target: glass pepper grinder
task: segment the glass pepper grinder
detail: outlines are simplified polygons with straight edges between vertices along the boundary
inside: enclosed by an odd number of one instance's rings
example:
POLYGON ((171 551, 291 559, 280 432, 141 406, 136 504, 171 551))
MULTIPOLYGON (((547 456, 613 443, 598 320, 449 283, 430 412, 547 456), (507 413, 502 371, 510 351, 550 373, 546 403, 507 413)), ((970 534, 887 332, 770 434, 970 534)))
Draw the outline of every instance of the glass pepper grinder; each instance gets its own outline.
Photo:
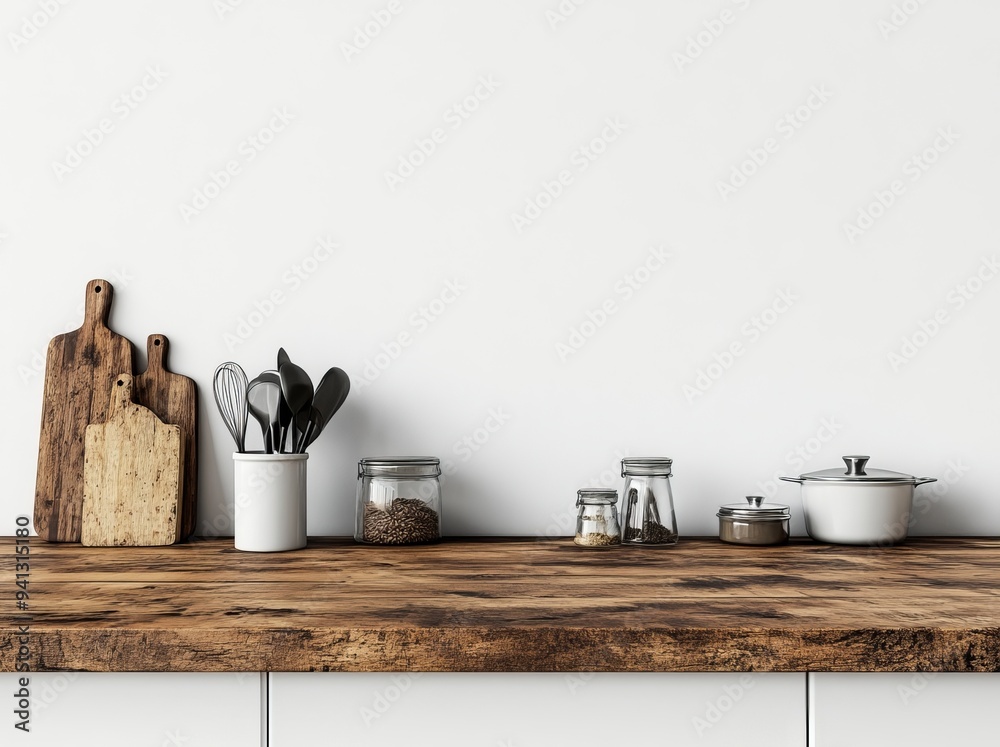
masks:
POLYGON ((623 509, 622 544, 648 546, 670 546, 676 544, 678 536, 671 489, 669 479, 672 474, 672 460, 668 458, 623 458, 622 463, 622 475, 625 479, 623 495, 623 509))
POLYGON ((577 546, 592 548, 604 548, 620 544, 620 528, 616 504, 618 499, 618 491, 596 488, 577 490, 577 500, 578 514, 574 542, 577 546))

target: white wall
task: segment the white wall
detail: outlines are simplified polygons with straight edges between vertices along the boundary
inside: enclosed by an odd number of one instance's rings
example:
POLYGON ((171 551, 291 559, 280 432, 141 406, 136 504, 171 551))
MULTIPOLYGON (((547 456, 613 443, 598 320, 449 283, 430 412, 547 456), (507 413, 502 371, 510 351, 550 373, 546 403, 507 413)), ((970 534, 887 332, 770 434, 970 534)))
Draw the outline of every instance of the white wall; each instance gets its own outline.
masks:
POLYGON ((271 365, 279 344, 317 377, 332 364, 350 372, 355 391, 310 454, 310 534, 350 534, 357 459, 385 453, 436 454, 456 464, 446 486, 446 529, 451 534, 563 533, 578 488, 603 477, 616 487, 619 454, 674 457, 674 487, 681 534, 713 534, 716 506, 765 489, 792 506, 801 533, 797 486, 771 483, 773 476, 834 466, 842 453, 870 453, 874 466, 951 479, 927 491, 916 533, 1000 533, 994 486, 1000 430, 999 279, 990 280, 959 309, 955 290, 997 254, 999 5, 988 1, 905 3, 909 17, 892 2, 587 2, 561 22, 545 13, 569 3, 397 2, 390 24, 355 55, 343 48, 388 2, 246 2, 223 14, 221 2, 66 4, 49 19, 36 1, 12 0, 0 12, 0 264, 8 291, 2 294, 5 488, 0 494, 1 533, 31 511, 42 378, 37 365, 51 336, 78 325, 85 282, 103 276, 117 287, 111 326, 142 347, 149 332, 171 337, 173 369, 196 378, 201 390, 202 530, 231 532, 231 442, 211 404, 211 371, 230 357, 254 373, 271 365), (519 231, 510 218, 564 170, 572 181, 538 218, 519 231), (232 160, 241 170, 200 214, 183 216, 181 207, 232 160), (438 127, 441 141, 413 174, 391 189, 385 175, 438 127), (102 143, 67 175, 52 166, 105 118, 111 122, 102 143), (949 319, 909 361, 894 366, 890 358, 941 308, 949 319), (859 236, 844 228, 897 179, 894 203, 859 236), (616 309, 579 350, 562 357, 558 349, 607 301, 616 309), (695 398, 684 392, 734 342, 745 352, 695 398), (629 299, 617 284, 643 266, 654 246, 671 256, 629 299), (234 347, 230 341, 260 301, 280 290, 284 302, 234 347), (510 417, 477 452, 457 452, 495 409, 510 417), (795 300, 758 339, 748 326, 784 291, 795 300), (364 387, 377 355, 404 331, 413 342, 364 387), (451 281, 463 291, 431 324, 414 322, 451 281), (718 187, 748 156, 767 161, 725 198, 718 187), (271 123, 275 109, 292 119, 260 152, 246 140, 271 123), (323 236, 339 245, 301 281, 293 278, 323 236), (593 162, 577 151, 603 132, 612 140, 593 162), (465 120, 445 113, 477 91, 483 99, 465 120), (144 83, 151 89, 131 111, 118 98, 144 83), (935 161, 923 171, 912 160, 930 147, 935 161), (795 448, 807 450, 808 462, 790 464, 795 448))

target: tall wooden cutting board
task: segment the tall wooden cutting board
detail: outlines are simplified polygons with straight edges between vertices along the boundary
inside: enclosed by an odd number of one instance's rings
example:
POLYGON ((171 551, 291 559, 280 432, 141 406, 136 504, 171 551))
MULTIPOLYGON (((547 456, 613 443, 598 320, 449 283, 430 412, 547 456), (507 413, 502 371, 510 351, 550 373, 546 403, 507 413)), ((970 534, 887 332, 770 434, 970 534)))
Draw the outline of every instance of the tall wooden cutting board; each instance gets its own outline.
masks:
POLYGON ((148 364, 146 371, 134 377, 133 390, 135 401, 149 409, 165 423, 178 425, 184 436, 184 464, 182 490, 182 513, 180 535, 182 541, 195 532, 197 516, 197 388, 193 379, 168 371, 167 367, 168 339, 162 333, 148 336, 147 343, 148 364))
POLYGON ((133 347, 128 339, 111 331, 107 325, 113 294, 113 285, 101 279, 89 281, 86 291, 84 322, 79 329, 53 338, 47 352, 35 495, 34 528, 42 539, 54 542, 80 542, 83 497, 84 449, 85 430, 90 423, 101 423, 106 420, 112 383, 119 374, 133 372, 133 347))
POLYGON ((181 521, 181 490, 183 471, 183 433, 179 426, 165 424, 150 410, 132 401, 133 378, 124 373, 115 380, 110 399, 109 416, 106 423, 90 425, 86 430, 83 515, 81 542, 87 546, 152 546, 173 544, 179 540, 181 521))

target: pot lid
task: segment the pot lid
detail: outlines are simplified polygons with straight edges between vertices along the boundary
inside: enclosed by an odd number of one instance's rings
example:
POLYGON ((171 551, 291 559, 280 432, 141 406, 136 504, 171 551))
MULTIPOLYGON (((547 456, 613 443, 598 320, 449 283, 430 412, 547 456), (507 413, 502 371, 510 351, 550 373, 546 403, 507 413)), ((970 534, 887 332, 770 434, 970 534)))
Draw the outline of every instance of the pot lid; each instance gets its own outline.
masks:
POLYGON ((745 503, 721 505, 717 517, 728 517, 761 521, 767 520, 778 521, 790 518, 790 511, 788 505, 778 504, 764 504, 763 496, 747 496, 745 503))
POLYGON ((912 475, 886 470, 865 468, 870 457, 865 455, 851 455, 842 457, 847 468, 834 468, 803 474, 800 479, 812 481, 825 481, 857 483, 915 483, 921 479, 912 475))

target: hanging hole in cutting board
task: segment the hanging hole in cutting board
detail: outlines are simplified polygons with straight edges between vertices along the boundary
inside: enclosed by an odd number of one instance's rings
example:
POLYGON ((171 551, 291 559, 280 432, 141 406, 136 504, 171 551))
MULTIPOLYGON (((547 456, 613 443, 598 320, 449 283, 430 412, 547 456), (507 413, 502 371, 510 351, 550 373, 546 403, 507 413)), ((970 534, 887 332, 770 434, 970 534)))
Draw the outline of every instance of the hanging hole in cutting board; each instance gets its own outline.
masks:
POLYGON ((102 290, 101 286, 96 286, 95 289, 95 293, 100 293, 102 290))

